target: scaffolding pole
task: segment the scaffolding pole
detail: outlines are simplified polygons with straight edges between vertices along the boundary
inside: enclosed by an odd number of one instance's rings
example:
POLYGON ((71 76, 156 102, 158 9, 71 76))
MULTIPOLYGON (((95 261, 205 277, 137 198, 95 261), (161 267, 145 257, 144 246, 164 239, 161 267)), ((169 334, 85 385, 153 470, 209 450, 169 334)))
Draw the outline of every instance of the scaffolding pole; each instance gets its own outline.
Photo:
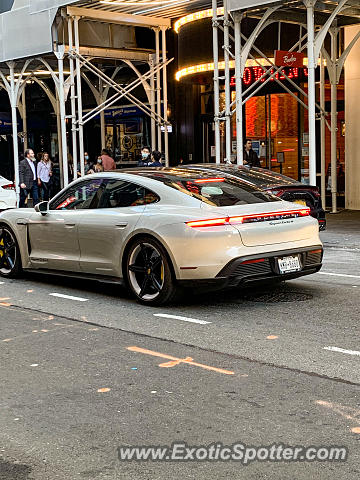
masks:
POLYGON ((220 120, 219 118, 220 114, 220 110, 219 75, 219 68, 218 61, 219 63, 218 44, 218 29, 217 6, 217 0, 212 0, 212 5, 213 15, 212 19, 213 41, 213 50, 214 72, 214 112, 215 134, 215 159, 217 164, 221 163, 220 162, 220 120))
POLYGON ((236 163, 239 165, 243 165, 243 131, 242 126, 243 122, 242 113, 242 81, 241 40, 241 14, 235 12, 234 17, 234 29, 235 51, 235 78, 236 100, 236 142, 237 146, 236 151, 236 163))
POLYGON ((23 132, 24 150, 28 150, 28 137, 27 118, 26 98, 26 87, 24 86, 22 93, 22 114, 23 128, 23 132))
POLYGON ((309 181, 310 185, 316 185, 316 129, 315 106, 316 101, 315 96, 315 73, 316 65, 314 55, 314 42, 315 44, 314 35, 314 0, 306 0, 305 4, 307 11, 307 24, 308 40, 307 44, 308 62, 308 118, 309 140, 309 181))
MULTIPOLYGON (((101 144, 101 149, 104 149, 106 145, 105 144, 106 140, 105 123, 105 110, 100 111, 100 124, 101 144)), ((103 98, 105 97, 104 92, 104 87, 102 78, 99 78, 99 102, 102 103, 107 99, 103 98)))
MULTIPOLYGON (((155 77, 153 73, 150 78, 150 106, 152 111, 155 112, 155 77)), ((155 119, 152 115, 151 118, 151 146, 152 150, 157 150, 156 141, 156 126, 155 119)), ((154 68, 154 55, 152 55, 151 54, 149 64, 150 70, 151 72, 154 68)))
POLYGON ((59 158, 59 164, 61 161, 62 167, 62 186, 65 187, 68 185, 68 171, 67 150, 66 127, 65 116, 66 118, 65 105, 64 82, 64 71, 63 67, 64 59, 64 46, 59 46, 58 52, 55 52, 58 60, 58 81, 58 93, 59 105, 60 121, 61 141, 61 145, 62 159, 59 158))
POLYGON ((81 69, 80 60, 78 54, 80 53, 79 32, 79 21, 80 17, 75 16, 74 23, 75 42, 76 60, 76 69, 77 91, 78 122, 79 148, 79 154, 80 168, 81 176, 85 176, 84 153, 84 146, 83 123, 83 117, 82 94, 81 73, 81 69))
MULTIPOLYGON (((19 205, 20 196, 19 173, 19 162, 18 139, 17 111, 17 103, 15 83, 15 62, 12 61, 8 63, 10 74, 10 98, 12 118, 13 147, 13 155, 15 175, 15 185, 16 193, 17 205, 19 205)), ((17 80, 20 81, 20 79, 17 80)))
MULTIPOLYGON (((158 68, 156 75, 156 83, 157 105, 157 113, 158 117, 161 117, 161 73, 158 68)), ((160 62, 160 33, 159 28, 155 28, 155 33, 156 57, 156 65, 158 66, 160 62)), ((157 132, 157 147, 160 152, 162 149, 161 126, 161 124, 158 119, 157 132)))
POLYGON ((231 145, 231 99, 230 84, 229 51, 230 47, 229 34, 230 21, 229 19, 228 4, 227 0, 224 0, 224 51, 225 73, 225 130, 226 160, 231 161, 232 150, 231 145))
MULTIPOLYGON (((74 63, 74 59, 71 54, 69 59, 70 73, 70 85, 71 107, 71 113, 72 135, 72 144, 73 166, 73 181, 77 178, 78 165, 77 156, 77 138, 76 115, 76 97, 75 86, 74 63)), ((73 21, 72 17, 68 17, 68 33, 69 51, 71 52, 73 49, 73 21)))
POLYGON ((325 130, 325 118, 324 114, 325 106, 325 71, 324 60, 323 55, 321 55, 320 66, 320 105, 321 109, 320 116, 320 130, 321 152, 321 197, 322 205, 325 210, 326 207, 326 153, 325 130))
POLYGON ((166 44, 166 28, 162 28, 162 60, 164 65, 163 70, 163 107, 164 111, 163 115, 164 119, 164 138, 165 160, 165 164, 168 168, 169 164, 169 152, 168 129, 168 111, 167 113, 168 108, 167 85, 167 70, 166 63, 167 59, 166 44))
POLYGON ((338 29, 334 28, 330 28, 331 46, 331 64, 329 67, 334 70, 332 75, 330 75, 331 91, 331 185, 332 207, 332 213, 337 213, 337 90, 336 71, 333 69, 336 69, 337 51, 337 47, 338 29))

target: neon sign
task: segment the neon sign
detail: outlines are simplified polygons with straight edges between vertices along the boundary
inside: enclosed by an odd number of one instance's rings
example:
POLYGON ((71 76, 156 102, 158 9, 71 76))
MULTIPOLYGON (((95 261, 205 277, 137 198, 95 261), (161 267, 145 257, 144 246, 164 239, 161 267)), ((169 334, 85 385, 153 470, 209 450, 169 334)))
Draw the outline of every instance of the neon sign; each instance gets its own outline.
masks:
MULTIPOLYGON (((242 80, 245 85, 249 85, 257 81, 264 82, 268 79, 270 75, 274 74, 269 81, 273 81, 277 80, 284 81, 288 79, 299 79, 300 74, 298 67, 286 67, 282 70, 284 74, 277 72, 273 69, 265 76, 261 78, 265 73, 262 67, 245 67, 242 80)), ((231 77, 230 86, 235 86, 236 82, 235 77, 231 77)), ((308 72, 307 68, 301 69, 306 77, 308 76, 308 72)))

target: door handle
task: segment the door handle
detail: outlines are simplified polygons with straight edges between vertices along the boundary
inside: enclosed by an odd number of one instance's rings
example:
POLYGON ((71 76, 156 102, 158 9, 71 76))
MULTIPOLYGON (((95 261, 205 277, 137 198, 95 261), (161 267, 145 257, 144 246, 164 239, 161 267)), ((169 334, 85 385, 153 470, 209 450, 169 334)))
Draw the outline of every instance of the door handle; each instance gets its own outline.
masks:
POLYGON ((74 228, 75 227, 75 223, 66 223, 65 226, 65 228, 74 228))
POLYGON ((126 222, 122 223, 120 223, 115 225, 116 228, 118 229, 122 229, 127 228, 125 227, 129 224, 126 222))

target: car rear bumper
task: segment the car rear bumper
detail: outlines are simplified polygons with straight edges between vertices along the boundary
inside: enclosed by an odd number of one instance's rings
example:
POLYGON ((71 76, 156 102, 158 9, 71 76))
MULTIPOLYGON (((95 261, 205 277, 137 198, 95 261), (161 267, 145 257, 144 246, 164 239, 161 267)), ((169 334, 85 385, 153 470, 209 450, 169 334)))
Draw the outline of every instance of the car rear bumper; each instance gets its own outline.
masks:
POLYGON ((229 262, 218 274, 215 278, 211 279, 185 280, 178 281, 182 286, 191 287, 202 290, 205 289, 212 290, 242 286, 252 283, 257 283, 287 280, 296 278, 310 274, 315 273, 321 269, 322 263, 323 249, 321 245, 315 245, 308 248, 284 250, 272 252, 265 255, 261 254, 236 258, 229 262), (281 274, 278 267, 277 257, 292 256, 299 255, 301 267, 299 271, 281 274))

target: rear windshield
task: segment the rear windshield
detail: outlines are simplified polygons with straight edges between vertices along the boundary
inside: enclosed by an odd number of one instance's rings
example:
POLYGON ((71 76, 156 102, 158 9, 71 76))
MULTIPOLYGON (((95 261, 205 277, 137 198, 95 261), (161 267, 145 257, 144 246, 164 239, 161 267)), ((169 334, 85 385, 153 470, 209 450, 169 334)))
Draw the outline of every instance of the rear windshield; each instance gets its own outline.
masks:
POLYGON ((174 175, 152 172, 144 172, 143 175, 150 177, 163 183, 172 188, 176 189, 201 201, 210 205, 219 207, 280 201, 280 199, 254 186, 235 178, 215 175, 206 177, 201 176, 193 178, 185 177, 181 175, 174 175))

